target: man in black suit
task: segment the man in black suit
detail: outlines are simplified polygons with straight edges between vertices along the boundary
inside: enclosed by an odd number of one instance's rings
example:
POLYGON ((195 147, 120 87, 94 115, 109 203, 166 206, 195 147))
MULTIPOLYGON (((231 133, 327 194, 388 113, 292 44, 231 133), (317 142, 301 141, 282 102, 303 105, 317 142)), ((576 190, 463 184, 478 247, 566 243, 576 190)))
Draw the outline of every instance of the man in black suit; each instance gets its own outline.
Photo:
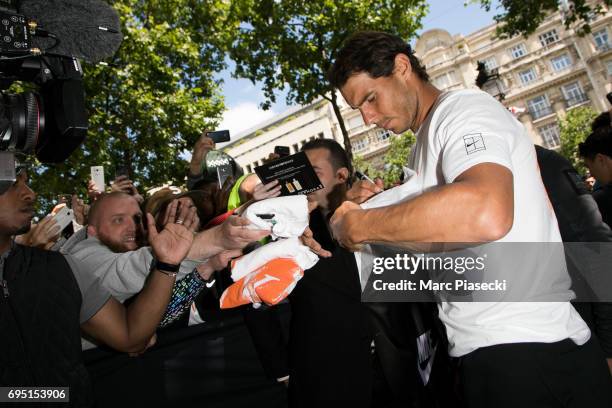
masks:
POLYGON ((288 382, 290 407, 350 406, 355 407, 369 407, 371 399, 370 346, 372 339, 360 298, 361 290, 355 259, 353 254, 341 248, 332 240, 327 227, 328 217, 344 197, 351 172, 346 153, 337 142, 327 139, 319 139, 308 143, 302 147, 325 188, 307 196, 310 208, 316 207, 311 214, 310 227, 314 238, 322 247, 331 252, 331 256, 326 258, 321 257, 318 263, 306 272, 290 296, 291 318, 288 348, 283 348, 275 307, 262 311, 250 310, 246 316, 246 320, 266 371, 273 377, 288 382))
POLYGON ((307 270, 289 297, 291 308, 290 334, 287 347, 283 338, 277 307, 264 310, 249 309, 244 316, 265 369, 270 377, 286 383, 289 388, 289 403, 291 407, 321 407, 344 406, 358 407, 407 406, 437 406, 418 383, 416 348, 417 327, 432 327, 434 305, 398 304, 378 304, 374 307, 361 302, 361 285, 354 255, 340 246, 332 239, 327 223, 334 211, 346 196, 350 176, 352 172, 350 163, 344 150, 336 141, 318 138, 302 147, 324 187, 308 196, 311 213, 309 225, 315 240, 332 255, 321 258, 313 268, 307 270), (376 353, 373 348, 373 340, 376 344, 376 353))

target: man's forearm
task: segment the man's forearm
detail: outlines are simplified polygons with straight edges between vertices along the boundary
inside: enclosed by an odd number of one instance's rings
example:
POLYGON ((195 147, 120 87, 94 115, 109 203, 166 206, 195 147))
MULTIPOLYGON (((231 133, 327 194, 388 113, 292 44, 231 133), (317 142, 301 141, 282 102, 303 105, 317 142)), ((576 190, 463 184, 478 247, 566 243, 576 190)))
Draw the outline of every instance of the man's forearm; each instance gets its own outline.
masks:
POLYGON ((221 226, 220 225, 208 229, 201 232, 196 235, 186 259, 195 260, 205 260, 219 253, 224 250, 222 241, 220 237, 220 230, 221 226))
POLYGON ((507 233, 509 221, 496 210, 497 203, 491 201, 490 197, 471 186, 469 182, 457 182, 431 190, 411 200, 391 206, 348 213, 348 232, 354 243, 377 242, 400 243, 404 244, 430 242, 487 242, 498 239, 507 233))
POLYGON ((144 348, 160 323, 172 294, 172 289, 175 282, 175 277, 169 276, 156 270, 153 270, 146 284, 140 293, 127 309, 127 317, 128 343, 137 348, 139 344, 144 348))

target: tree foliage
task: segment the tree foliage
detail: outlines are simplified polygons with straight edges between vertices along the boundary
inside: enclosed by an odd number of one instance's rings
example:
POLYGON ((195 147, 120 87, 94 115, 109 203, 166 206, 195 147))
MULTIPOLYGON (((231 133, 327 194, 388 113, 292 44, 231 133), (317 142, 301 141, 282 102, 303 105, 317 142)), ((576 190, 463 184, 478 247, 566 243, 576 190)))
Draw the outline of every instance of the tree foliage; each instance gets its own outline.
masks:
MULTIPOLYGON (((519 35, 527 36, 533 33, 549 14, 562 10, 565 27, 575 26, 579 35, 584 35, 591 31, 590 23, 594 15, 603 12, 603 5, 612 6, 612 0, 605 0, 597 2, 586 0, 575 0, 567 2, 567 7, 564 6, 565 0, 500 0, 497 8, 503 11, 494 17, 496 22, 501 23, 497 29, 497 35, 503 38, 519 35)), ((490 0, 472 0, 472 2, 478 2, 489 12, 494 2, 490 0)))
POLYGON ((336 99, 336 94, 332 92, 326 76, 343 41, 352 33, 359 30, 378 30, 393 33, 407 40, 421 27, 421 20, 428 9, 425 0, 364 0, 360 1, 346 0, 233 0, 232 5, 232 15, 241 23, 230 51, 230 56, 236 63, 235 76, 262 82, 266 101, 262 107, 269 108, 276 99, 275 92, 288 87, 287 103, 307 104, 320 97, 331 101, 341 127, 347 152, 351 153, 350 142, 336 99))
POLYGON ((561 144, 560 153, 568 159, 580 174, 586 174, 587 170, 578 154, 578 144, 584 141, 591 132, 591 124, 598 114, 592 107, 579 107, 569 111, 565 117, 559 121, 560 135, 561 144))
POLYGON ((412 147, 416 140, 415 136, 410 130, 400 135, 391 136, 389 140, 389 147, 383 158, 384 166, 381 168, 377 168, 361 156, 355 156, 353 160, 353 167, 363 172, 373 179, 379 177, 383 179, 386 187, 392 186, 400 180, 400 176, 409 159, 412 147))
POLYGON ((127 166, 131 177, 144 189, 170 181, 182 184, 185 172, 185 164, 179 157, 181 153, 190 148, 202 129, 216 124, 224 109, 223 100, 213 74, 224 68, 223 44, 227 43, 231 27, 227 19, 229 7, 224 0, 115 0, 110 2, 119 13, 124 39, 119 51, 113 56, 108 67, 88 65, 84 67, 87 109, 89 116, 89 132, 85 143, 64 164, 39 166, 32 178, 33 187, 48 206, 48 199, 58 193, 84 192, 91 165, 105 165, 106 181, 114 178, 114 170, 117 165, 127 166))

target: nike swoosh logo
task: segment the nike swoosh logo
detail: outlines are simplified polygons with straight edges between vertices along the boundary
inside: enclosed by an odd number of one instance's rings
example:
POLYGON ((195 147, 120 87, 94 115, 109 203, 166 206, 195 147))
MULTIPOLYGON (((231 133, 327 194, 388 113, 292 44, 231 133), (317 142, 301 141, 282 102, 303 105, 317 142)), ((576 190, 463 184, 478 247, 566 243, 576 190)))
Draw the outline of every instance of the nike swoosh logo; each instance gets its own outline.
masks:
POLYGON ((263 279, 260 280, 256 282, 253 286, 254 288, 259 287, 259 286, 271 281, 280 281, 281 279, 268 275, 270 274, 265 274, 263 279))
POLYGON ((427 367, 429 364, 429 362, 431 359, 430 355, 428 358, 421 362, 419 362, 419 367, 421 371, 424 371, 427 367))

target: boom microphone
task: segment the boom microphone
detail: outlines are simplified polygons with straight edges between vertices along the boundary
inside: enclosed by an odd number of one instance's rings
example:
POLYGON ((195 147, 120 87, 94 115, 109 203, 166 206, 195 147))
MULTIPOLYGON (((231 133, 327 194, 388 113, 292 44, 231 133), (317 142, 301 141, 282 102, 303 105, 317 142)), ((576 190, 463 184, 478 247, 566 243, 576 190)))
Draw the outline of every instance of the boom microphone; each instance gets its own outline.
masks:
POLYGON ((121 28, 118 14, 111 6, 100 0, 21 0, 18 5, 18 12, 27 18, 35 21, 40 29, 52 34, 55 38, 46 38, 33 35, 32 40, 32 45, 43 50, 52 49, 52 54, 78 58, 89 62, 97 63, 113 55, 119 47, 122 40, 121 28))

